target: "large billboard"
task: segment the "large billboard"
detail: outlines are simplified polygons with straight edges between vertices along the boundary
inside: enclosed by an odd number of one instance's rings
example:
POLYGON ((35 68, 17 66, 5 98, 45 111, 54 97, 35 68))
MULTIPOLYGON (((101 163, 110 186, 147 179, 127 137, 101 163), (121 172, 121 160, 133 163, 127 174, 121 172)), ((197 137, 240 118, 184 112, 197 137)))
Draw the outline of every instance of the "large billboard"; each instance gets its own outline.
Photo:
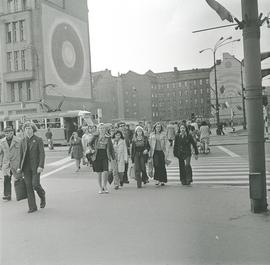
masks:
POLYGON ((86 98, 90 98, 91 95, 89 51, 88 32, 88 26, 87 22, 78 19, 45 4, 42 4, 42 19, 43 41, 45 75, 45 84, 54 84, 54 87, 48 86, 46 88, 46 95, 73 97, 86 98))

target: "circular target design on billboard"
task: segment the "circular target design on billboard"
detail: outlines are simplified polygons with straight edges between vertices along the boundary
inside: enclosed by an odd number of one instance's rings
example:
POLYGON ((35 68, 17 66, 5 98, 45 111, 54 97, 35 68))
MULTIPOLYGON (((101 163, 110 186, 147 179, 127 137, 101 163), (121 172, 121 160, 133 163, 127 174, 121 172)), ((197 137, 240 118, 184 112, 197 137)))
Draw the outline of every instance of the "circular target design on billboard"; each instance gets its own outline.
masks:
POLYGON ((81 79, 83 75, 84 67, 84 57, 83 48, 79 36, 71 25, 66 23, 61 23, 56 26, 53 32, 51 41, 52 59, 55 66, 56 71, 58 75, 63 82, 68 85, 76 85, 81 79))

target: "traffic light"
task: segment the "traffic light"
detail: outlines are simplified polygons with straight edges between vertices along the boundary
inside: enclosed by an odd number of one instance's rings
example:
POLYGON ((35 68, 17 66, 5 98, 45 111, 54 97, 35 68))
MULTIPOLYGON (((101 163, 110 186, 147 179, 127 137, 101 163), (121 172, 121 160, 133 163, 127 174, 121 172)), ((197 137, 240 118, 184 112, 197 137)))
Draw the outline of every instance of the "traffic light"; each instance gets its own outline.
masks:
MULTIPOLYGON (((261 70, 262 76, 262 78, 266 77, 266 76, 270 75, 270 68, 265 68, 267 69, 263 69, 261 70)), ((265 52, 261 53, 261 61, 262 61, 270 57, 270 52, 265 52)))

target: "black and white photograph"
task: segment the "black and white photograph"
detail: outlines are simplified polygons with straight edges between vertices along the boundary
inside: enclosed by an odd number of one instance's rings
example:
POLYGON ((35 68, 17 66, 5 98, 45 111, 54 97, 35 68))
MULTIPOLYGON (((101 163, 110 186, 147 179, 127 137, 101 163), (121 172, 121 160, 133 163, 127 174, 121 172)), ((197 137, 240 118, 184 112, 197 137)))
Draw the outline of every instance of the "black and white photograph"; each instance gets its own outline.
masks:
POLYGON ((0 0, 0 265, 270 265, 270 213, 269 209, 270 175, 270 0, 0 0))

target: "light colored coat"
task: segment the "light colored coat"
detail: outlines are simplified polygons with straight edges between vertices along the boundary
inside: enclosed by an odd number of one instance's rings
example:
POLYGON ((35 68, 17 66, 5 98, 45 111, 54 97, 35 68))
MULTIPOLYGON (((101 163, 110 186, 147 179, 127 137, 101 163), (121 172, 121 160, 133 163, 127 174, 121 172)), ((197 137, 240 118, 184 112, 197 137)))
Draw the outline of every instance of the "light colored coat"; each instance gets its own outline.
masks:
MULTIPOLYGON (((165 133, 163 132, 161 132, 160 135, 161 148, 164 153, 166 159, 167 155, 168 149, 168 141, 165 133)), ((156 135, 153 131, 150 135, 149 139, 150 149, 150 156, 152 159, 154 154, 157 138, 156 140, 156 135)))
POLYGON ((10 146, 9 146, 7 141, 6 138, 3 138, 0 143, 0 168, 2 168, 2 172, 4 176, 6 175, 10 176, 10 170, 14 176, 16 176, 16 172, 19 167, 20 157, 20 139, 15 136, 14 135, 10 146))
POLYGON ((120 139, 118 142, 118 143, 114 140, 113 139, 113 144, 115 155, 116 160, 118 168, 118 172, 120 172, 120 173, 125 171, 125 161, 128 161, 128 156, 127 147, 125 141, 126 140, 120 139))

